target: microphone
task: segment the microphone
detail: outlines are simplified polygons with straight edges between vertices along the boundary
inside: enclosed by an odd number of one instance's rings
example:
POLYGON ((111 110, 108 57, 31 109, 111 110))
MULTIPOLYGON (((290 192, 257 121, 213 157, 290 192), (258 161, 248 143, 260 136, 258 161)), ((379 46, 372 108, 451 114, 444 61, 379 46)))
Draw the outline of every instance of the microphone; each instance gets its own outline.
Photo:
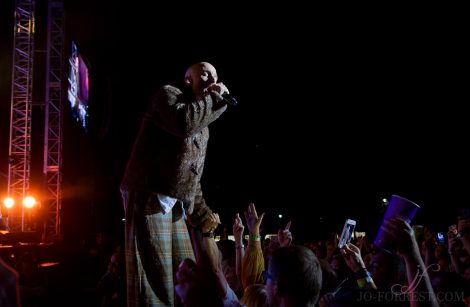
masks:
POLYGON ((236 99, 234 97, 227 93, 224 93, 222 96, 227 103, 228 104, 234 106, 236 106, 238 103, 236 99))

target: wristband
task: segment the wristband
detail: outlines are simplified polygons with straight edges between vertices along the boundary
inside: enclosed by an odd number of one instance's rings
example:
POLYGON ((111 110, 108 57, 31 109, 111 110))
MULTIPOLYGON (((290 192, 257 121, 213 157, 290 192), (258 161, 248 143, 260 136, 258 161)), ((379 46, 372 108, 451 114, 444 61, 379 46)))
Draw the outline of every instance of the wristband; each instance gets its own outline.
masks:
POLYGON ((371 277, 371 275, 369 271, 365 268, 362 268, 360 271, 356 272, 353 276, 354 279, 358 280, 366 278, 371 277))
POLYGON ((210 232, 206 232, 202 233, 202 237, 214 238, 214 231, 208 231, 210 232))
POLYGON ((243 249, 244 247, 244 245, 242 244, 240 245, 235 245, 235 248, 238 249, 243 249))
POLYGON ((370 272, 366 271, 368 270, 364 268, 357 272, 353 275, 353 276, 357 283, 360 289, 361 288, 365 288, 368 284, 372 284, 373 282, 370 272))
POLYGON ((260 241, 260 235, 254 235, 250 234, 249 236, 249 240, 252 241, 260 241))
POLYGON ((364 288, 368 285, 373 283, 373 279, 370 277, 365 277, 367 278, 358 279, 357 282, 359 288, 364 288))

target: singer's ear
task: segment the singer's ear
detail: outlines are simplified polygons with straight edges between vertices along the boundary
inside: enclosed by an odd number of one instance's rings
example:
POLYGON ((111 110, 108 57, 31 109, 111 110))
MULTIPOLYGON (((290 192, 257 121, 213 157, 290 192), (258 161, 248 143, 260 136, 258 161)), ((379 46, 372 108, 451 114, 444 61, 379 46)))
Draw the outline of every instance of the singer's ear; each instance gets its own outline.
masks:
POLYGON ((192 83, 190 78, 185 78, 184 80, 185 84, 190 85, 192 84, 190 83, 192 83))

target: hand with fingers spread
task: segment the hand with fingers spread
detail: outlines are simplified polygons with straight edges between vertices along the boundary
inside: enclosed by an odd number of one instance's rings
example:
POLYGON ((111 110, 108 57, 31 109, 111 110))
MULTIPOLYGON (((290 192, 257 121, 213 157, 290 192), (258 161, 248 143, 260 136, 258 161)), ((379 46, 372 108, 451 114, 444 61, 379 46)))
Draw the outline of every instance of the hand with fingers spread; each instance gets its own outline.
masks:
POLYGON ((263 272, 265 269, 263 253, 261 244, 260 231, 260 227, 264 216, 263 212, 259 217, 253 202, 248 205, 247 211, 244 212, 249 232, 249 237, 248 244, 245 255, 242 262, 242 271, 241 278, 244 289, 250 285, 264 282, 263 276, 263 272))
POLYGON ((247 225, 250 235, 260 236, 260 226, 264 217, 265 213, 262 213, 258 218, 258 216, 254 203, 250 203, 248 207, 247 211, 244 212, 247 223, 247 225))
POLYGON ((291 245, 293 239, 292 234, 290 231, 291 221, 289 221, 284 229, 279 229, 278 232, 278 240, 281 247, 286 247, 291 245))

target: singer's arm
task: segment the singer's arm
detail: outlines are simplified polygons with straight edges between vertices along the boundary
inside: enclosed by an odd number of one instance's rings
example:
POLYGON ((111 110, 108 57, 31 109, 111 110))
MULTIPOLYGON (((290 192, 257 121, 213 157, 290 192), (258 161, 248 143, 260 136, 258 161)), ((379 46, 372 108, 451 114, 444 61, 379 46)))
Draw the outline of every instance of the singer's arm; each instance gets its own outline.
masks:
POLYGON ((204 90, 205 93, 213 93, 220 94, 223 98, 227 104, 234 106, 238 104, 237 100, 230 94, 230 92, 226 86, 221 82, 219 83, 214 83, 205 89, 204 90))
POLYGON ((179 88, 172 86, 166 86, 159 90, 146 115, 146 118, 149 119, 161 128, 174 135, 181 137, 188 137, 200 131, 218 118, 227 108, 227 102, 221 95, 215 92, 211 92, 200 99, 196 98, 189 102, 183 93, 179 88))

